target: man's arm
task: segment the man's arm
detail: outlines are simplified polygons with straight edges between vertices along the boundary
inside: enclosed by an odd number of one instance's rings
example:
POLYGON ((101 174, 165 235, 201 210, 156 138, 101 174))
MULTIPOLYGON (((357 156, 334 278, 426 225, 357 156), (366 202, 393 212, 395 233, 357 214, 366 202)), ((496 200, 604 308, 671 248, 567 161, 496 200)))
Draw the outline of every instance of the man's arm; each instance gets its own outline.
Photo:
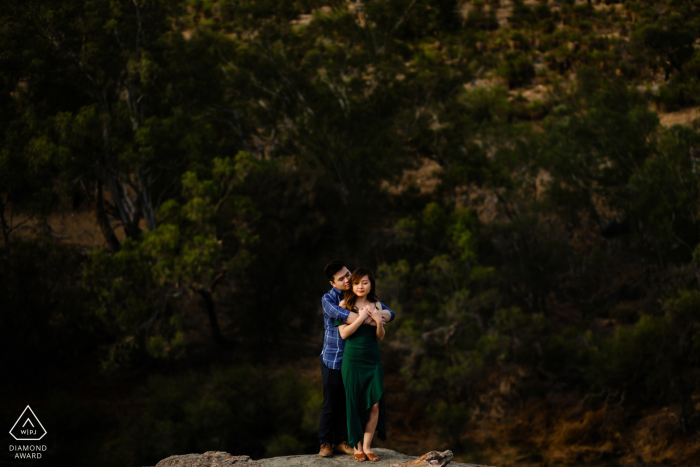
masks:
POLYGON ((381 314, 384 318, 385 323, 387 323, 394 320, 395 316, 392 310, 390 309, 384 304, 380 301, 379 302, 382 308, 380 311, 381 314))
POLYGON ((322 297, 322 303, 323 313, 333 319, 336 319, 345 323, 347 320, 349 314, 349 310, 343 309, 339 305, 328 298, 328 293, 322 297))

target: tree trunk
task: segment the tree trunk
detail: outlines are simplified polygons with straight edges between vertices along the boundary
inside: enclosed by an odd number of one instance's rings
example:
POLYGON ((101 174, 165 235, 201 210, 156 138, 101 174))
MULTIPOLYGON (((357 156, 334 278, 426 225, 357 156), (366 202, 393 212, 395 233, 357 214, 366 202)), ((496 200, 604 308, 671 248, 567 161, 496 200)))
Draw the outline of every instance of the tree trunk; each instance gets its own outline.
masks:
POLYGON ((5 208, 6 204, 3 200, 0 204, 0 222, 2 226, 3 236, 5 243, 5 247, 9 249, 9 237, 10 229, 4 216, 5 214, 5 208))
POLYGON ((99 227, 102 232, 105 239, 108 244, 109 248, 112 252, 117 252, 120 248, 120 243, 111 227, 109 220, 104 208, 104 203, 102 185, 101 181, 97 181, 96 195, 95 200, 95 211, 99 227))
POLYGON ((225 349, 232 349, 236 347, 235 343, 225 338, 221 333, 215 311, 215 304, 211 292, 203 288, 201 288, 196 290, 204 300, 205 306, 209 319, 212 333, 212 337, 218 345, 225 349))

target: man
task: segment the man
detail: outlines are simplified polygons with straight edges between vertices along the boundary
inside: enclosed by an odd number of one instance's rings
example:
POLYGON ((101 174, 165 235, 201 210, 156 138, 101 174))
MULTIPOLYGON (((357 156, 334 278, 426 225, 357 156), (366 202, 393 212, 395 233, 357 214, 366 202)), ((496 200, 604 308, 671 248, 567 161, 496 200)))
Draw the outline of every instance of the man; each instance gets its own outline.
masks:
MULTIPOLYGON (((333 450, 353 455, 354 451, 347 441, 347 434, 345 393, 340 370, 345 342, 340 336, 338 329, 334 325, 334 319, 350 324, 359 317, 338 305, 344 297, 344 292, 349 289, 351 273, 341 260, 333 260, 325 266, 324 271, 332 287, 322 298, 322 302, 324 318, 324 343, 321 355, 321 367, 323 382, 323 392, 324 400, 322 408, 319 430, 319 439, 321 446, 319 455, 323 457, 332 457, 333 450)), ((381 312, 384 322, 388 322, 394 319, 394 313, 383 304, 381 312)), ((365 323, 370 325, 373 320, 369 317, 365 323)))

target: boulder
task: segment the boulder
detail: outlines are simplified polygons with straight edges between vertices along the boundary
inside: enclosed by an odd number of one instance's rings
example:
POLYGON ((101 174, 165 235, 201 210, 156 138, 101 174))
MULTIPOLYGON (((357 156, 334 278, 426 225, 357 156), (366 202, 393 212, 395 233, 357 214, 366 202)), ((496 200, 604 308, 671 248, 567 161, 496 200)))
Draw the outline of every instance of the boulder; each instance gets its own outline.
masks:
MULTIPOLYGON (((255 461, 246 456, 234 456, 225 452, 210 451, 203 454, 192 454, 172 456, 158 462, 157 467, 307 467, 358 467, 358 463, 354 459, 352 455, 335 453, 332 458, 323 458, 315 454, 304 455, 282 456, 255 461)), ((482 465, 452 462, 453 456, 451 451, 438 452, 432 451, 420 457, 410 456, 388 449, 374 448, 373 452, 381 459, 375 463, 367 461, 365 467, 370 467, 370 464, 374 464, 378 467, 446 467, 449 463, 449 467, 487 467, 482 465)))
POLYGON ((234 466, 239 467, 261 467, 259 463, 253 460, 248 456, 234 456, 226 452, 216 451, 208 451, 202 454, 196 454, 174 455, 160 461, 156 464, 156 467, 230 467, 234 466))
MULTIPOLYGON (((366 461, 362 463, 365 467, 373 465, 380 467, 400 466, 405 467, 443 467, 449 464, 449 467, 486 467, 481 465, 452 462, 453 456, 451 451, 440 452, 432 451, 418 458, 395 451, 381 448, 373 448, 373 452, 381 459, 376 462, 366 461)), ((286 456, 258 460, 262 467, 359 467, 352 455, 336 454, 330 458, 322 458, 316 454, 308 455, 286 456)))

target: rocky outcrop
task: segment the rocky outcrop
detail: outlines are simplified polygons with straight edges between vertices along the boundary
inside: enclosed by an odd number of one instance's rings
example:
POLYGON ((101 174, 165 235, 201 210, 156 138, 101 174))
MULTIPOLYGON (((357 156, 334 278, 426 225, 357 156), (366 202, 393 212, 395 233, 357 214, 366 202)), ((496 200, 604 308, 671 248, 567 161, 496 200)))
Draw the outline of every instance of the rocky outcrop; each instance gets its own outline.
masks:
POLYGON ((214 451, 208 451, 203 454, 197 454, 175 455, 162 460, 157 463, 155 467, 233 467, 261 467, 259 463, 253 460, 248 456, 234 456, 226 452, 214 451))
MULTIPOLYGON (((337 454, 330 458, 321 458, 316 454, 306 455, 284 456, 258 460, 252 460, 247 456, 233 456, 225 452, 208 451, 203 454, 192 454, 172 456, 158 462, 157 467, 303 467, 359 467, 351 455, 337 454)), ((374 463, 367 461, 367 467, 371 464, 381 467, 444 467, 449 463, 449 467, 487 467, 474 464, 467 464, 451 462, 453 456, 451 451, 440 452, 432 451, 418 458, 387 449, 376 448, 372 450, 379 456, 380 460, 374 463)))
MULTIPOLYGON (((378 467, 389 467, 393 466, 410 467, 443 467, 447 465, 451 467, 487 467, 482 465, 451 462, 453 456, 451 451, 439 452, 433 451, 420 457, 410 456, 388 449, 374 448, 373 452, 381 459, 376 462, 368 462, 364 466, 376 465, 378 467)), ((354 461, 352 455, 335 454, 332 458, 322 458, 315 454, 313 455, 285 456, 258 460, 262 467, 346 467, 358 467, 358 463, 354 461)))

